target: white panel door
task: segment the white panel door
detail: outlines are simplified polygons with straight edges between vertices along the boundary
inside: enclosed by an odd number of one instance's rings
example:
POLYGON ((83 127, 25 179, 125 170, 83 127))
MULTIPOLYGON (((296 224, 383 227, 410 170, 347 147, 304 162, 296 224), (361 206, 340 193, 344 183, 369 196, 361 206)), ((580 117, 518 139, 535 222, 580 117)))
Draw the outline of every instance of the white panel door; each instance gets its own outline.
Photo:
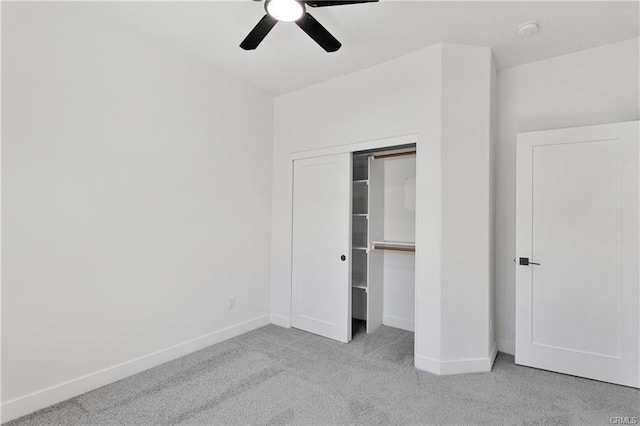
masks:
POLYGON ((351 341, 351 272, 351 153, 294 160, 292 252, 292 326, 313 333, 343 342, 351 341))
POLYGON ((533 367, 635 387, 640 387, 639 346, 640 342, 639 239, 639 126, 638 122, 612 124, 518 134, 517 146, 516 265, 516 363, 533 367))

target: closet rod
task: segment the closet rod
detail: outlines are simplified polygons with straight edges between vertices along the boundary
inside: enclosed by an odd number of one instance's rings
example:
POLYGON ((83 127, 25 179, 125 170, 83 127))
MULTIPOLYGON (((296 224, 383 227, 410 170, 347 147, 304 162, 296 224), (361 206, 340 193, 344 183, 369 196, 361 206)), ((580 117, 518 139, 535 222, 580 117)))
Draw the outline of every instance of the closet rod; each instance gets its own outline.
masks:
POLYGON ((379 245, 377 244, 373 246, 373 249, 380 250, 400 251, 405 252, 415 252, 415 247, 403 247, 399 246, 383 245, 379 245))
POLYGON ((385 154, 381 154, 373 155, 373 159, 380 159, 394 157, 405 156, 412 155, 416 155, 416 151, 414 150, 412 151, 398 152, 385 154))

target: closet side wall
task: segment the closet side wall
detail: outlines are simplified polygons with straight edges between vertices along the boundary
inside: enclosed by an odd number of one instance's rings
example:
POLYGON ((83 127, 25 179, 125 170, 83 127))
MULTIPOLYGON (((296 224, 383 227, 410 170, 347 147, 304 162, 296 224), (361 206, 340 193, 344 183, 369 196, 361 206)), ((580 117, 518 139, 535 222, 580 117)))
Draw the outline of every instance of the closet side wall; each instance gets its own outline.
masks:
POLYGON ((484 368, 488 370, 491 356, 495 356, 493 340, 489 343, 491 311, 490 306, 492 262, 493 256, 491 226, 492 203, 491 176, 491 87, 492 59, 490 51, 468 46, 450 45, 443 50, 442 145, 442 320, 442 358, 451 363, 445 368, 453 368, 452 372, 463 372, 467 367, 474 371, 476 366, 484 363, 484 368))

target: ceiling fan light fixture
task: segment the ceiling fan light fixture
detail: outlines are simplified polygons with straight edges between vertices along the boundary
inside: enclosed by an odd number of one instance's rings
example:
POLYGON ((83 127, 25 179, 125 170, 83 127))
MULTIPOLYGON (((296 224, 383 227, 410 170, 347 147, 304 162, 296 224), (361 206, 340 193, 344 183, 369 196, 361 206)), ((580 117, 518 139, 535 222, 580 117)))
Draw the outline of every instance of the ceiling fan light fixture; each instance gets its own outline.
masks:
POLYGON ((298 20, 304 13, 304 7, 302 3, 296 0, 267 0, 265 3, 265 9, 270 16, 279 21, 288 22, 292 22, 298 20))

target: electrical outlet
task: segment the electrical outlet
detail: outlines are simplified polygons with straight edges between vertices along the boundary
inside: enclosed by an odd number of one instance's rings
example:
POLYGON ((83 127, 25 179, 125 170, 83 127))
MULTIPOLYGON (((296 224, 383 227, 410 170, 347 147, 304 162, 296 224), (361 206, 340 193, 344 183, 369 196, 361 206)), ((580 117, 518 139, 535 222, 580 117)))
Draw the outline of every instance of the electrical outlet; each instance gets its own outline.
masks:
POLYGON ((228 310, 231 310, 235 308, 235 298, 236 297, 232 296, 228 298, 228 305, 227 303, 228 310))

